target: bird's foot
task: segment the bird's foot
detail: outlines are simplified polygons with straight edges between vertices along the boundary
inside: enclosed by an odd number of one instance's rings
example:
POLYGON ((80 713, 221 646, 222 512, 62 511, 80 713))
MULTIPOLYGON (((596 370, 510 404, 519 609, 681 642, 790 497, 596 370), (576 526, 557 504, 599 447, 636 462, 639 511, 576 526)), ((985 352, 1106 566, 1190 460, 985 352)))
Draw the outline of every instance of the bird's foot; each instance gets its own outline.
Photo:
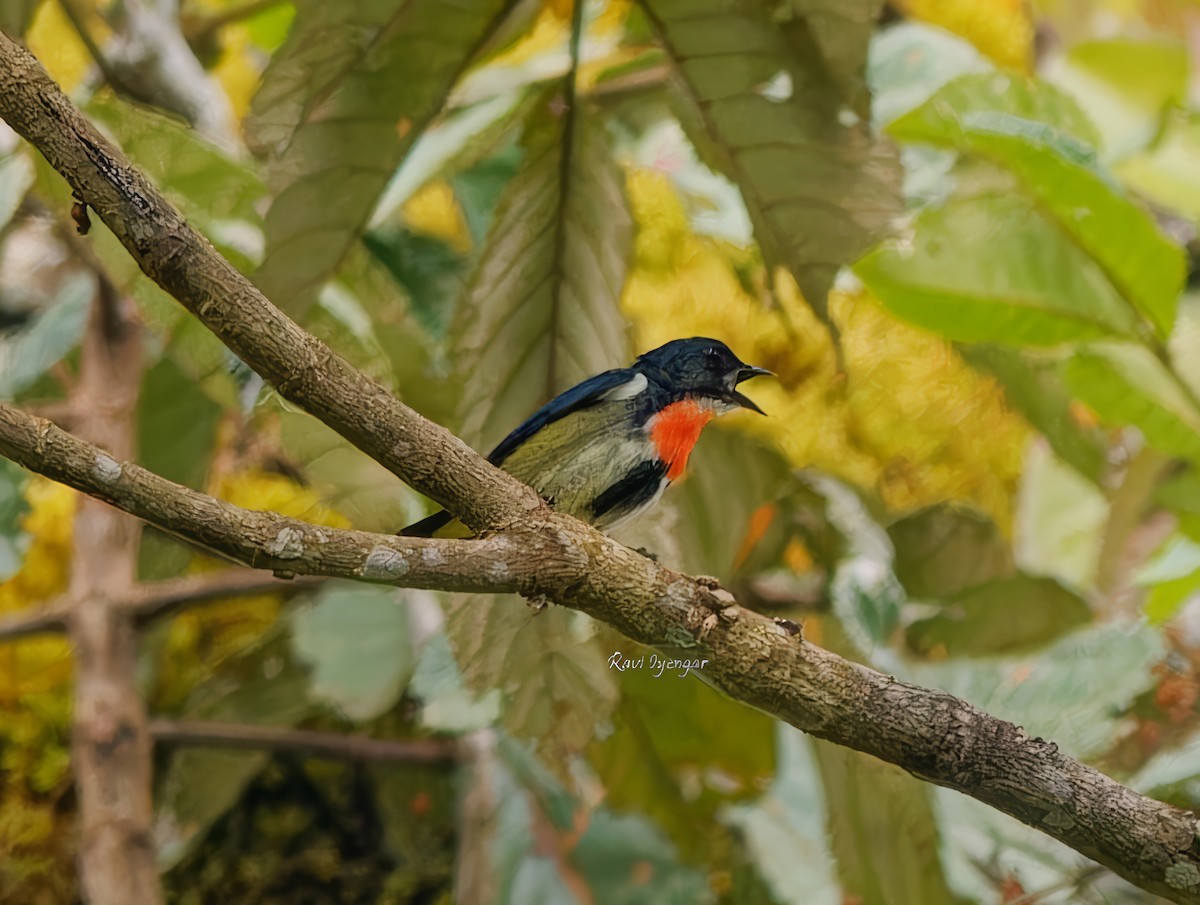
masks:
POLYGON ((704 575, 699 575, 694 577, 696 582, 707 589, 712 591, 723 590, 723 587, 719 579, 714 576, 704 575))
POLYGON ((655 562, 658 562, 658 558, 656 554, 646 549, 646 548, 639 547, 634 550, 641 555, 655 562))
POLYGON ((536 615, 547 609, 551 601, 549 597, 543 594, 536 594, 528 596, 522 595, 528 605, 535 615, 536 615))

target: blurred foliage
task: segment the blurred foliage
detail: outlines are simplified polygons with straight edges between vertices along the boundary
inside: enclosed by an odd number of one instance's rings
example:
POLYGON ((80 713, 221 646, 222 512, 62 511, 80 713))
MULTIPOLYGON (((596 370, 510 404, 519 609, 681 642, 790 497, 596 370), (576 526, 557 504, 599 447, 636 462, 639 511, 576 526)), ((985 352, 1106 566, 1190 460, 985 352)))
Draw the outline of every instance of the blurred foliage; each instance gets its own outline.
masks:
MULTIPOLYGON (((1200 8, 1184 0, 768 0, 762 3, 602 0, 472 0, 449 7, 431 0, 183 0, 177 26, 239 120, 235 146, 214 145, 176 115, 138 105, 111 90, 91 53, 138 54, 117 2, 78 2, 78 23, 54 0, 0 5, 0 27, 20 33, 58 81, 227 257, 304 325, 411 405, 485 449, 554 392, 677 336, 713 335, 778 376, 749 388, 769 417, 740 413, 707 430, 684 482, 622 539, 690 572, 717 575, 751 605, 804 624, 805 636, 897 676, 949 690, 1168 801, 1200 807, 1200 298, 1196 292, 1200 165, 1195 48, 1200 8)), ((1033 829, 862 756, 829 747, 723 697, 695 677, 609 668, 610 655, 655 656, 571 610, 532 612, 519 601, 327 584, 301 593, 216 600, 154 620, 144 628, 139 677, 152 714, 455 742, 471 763, 343 765, 290 753, 165 745, 156 752, 156 841, 171 902, 446 903, 470 888, 486 903, 837 903, 1149 902, 1033 829)), ((428 509, 391 474, 278 396, 145 277, 98 219, 86 241, 113 284, 140 307, 147 359, 137 411, 139 462, 166 476, 233 502, 330 526, 394 531, 428 509)), ((14 135, 0 132, 0 398, 68 415, 94 282, 67 230, 68 185, 14 135)), ((73 902, 69 645, 53 635, 0 644, 0 902, 73 902)), ((49 605, 70 581, 74 494, 12 466, 0 469, 0 616, 49 605)), ((224 564, 146 529, 138 563, 142 581, 212 573, 224 564)))

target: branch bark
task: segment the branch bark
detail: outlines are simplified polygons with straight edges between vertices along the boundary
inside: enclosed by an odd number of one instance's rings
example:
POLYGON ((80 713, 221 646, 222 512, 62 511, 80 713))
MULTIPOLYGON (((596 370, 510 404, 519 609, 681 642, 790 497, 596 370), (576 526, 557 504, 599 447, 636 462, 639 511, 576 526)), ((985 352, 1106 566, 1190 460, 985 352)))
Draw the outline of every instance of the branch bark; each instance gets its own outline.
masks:
POLYGON ((122 506, 195 543, 229 549, 253 565, 295 572, 342 574, 401 585, 542 594, 606 622, 639 643, 685 650, 686 656, 709 659, 703 677, 732 696, 820 737, 885 759, 930 782, 962 791, 1070 845, 1141 887, 1180 903, 1200 903, 1200 826, 1191 813, 1149 799, 1063 754, 1055 746, 946 693, 902 682, 822 650, 767 618, 737 606, 730 595, 643 558, 582 523, 549 510, 532 491, 492 467, 451 434, 417 415, 279 312, 200 237, 145 179, 82 118, 26 51, 0 35, 0 116, 35 145, 96 210, 144 269, 277 388, 418 489, 462 515, 474 529, 508 529, 475 541, 426 541, 316 528, 264 513, 248 513, 158 479, 8 407, 0 409, 0 450, 30 467, 122 506))

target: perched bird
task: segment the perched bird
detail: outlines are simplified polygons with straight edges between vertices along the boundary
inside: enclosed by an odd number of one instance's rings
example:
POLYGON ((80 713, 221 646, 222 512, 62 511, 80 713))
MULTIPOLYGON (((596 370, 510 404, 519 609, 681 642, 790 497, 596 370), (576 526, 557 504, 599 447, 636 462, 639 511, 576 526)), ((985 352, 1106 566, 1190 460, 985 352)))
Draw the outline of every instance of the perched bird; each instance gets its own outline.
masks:
MULTIPOLYGON (((697 337, 675 340, 640 356, 631 367, 610 370, 593 376, 551 400, 505 438, 488 456, 489 461, 538 491, 552 507, 589 522, 603 530, 613 528, 653 505, 670 483, 683 475, 689 456, 704 426, 716 416, 742 407, 764 414, 759 407, 736 389, 742 381, 772 372, 742 363, 722 341, 697 337)), ((444 509, 400 531, 403 536, 467 536, 471 533, 444 509)))

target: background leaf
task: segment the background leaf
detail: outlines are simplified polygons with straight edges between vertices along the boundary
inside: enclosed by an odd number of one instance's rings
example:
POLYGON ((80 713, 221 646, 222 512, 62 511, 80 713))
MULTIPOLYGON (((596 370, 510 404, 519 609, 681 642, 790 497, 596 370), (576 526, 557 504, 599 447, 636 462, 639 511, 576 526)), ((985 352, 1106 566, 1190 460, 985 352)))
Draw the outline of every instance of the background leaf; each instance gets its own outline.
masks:
POLYGON ((1134 315, 1108 282, 1099 266, 1069 241, 1058 227, 1044 219, 1033 202, 1008 193, 953 200, 940 208, 926 210, 917 217, 911 239, 878 247, 857 263, 855 272, 886 307, 900 317, 952 339, 967 342, 999 342, 1036 346, 1135 333, 1134 315))
POLYGON ((414 659, 404 604, 394 589, 344 584, 336 584, 322 589, 310 606, 296 612, 292 618, 291 644, 296 656, 311 669, 312 692, 317 697, 330 703, 352 720, 362 722, 379 716, 396 704, 412 674, 414 659))
MULTIPOLYGON (((693 143, 739 186, 767 262, 790 268, 807 301, 827 324, 826 297, 836 272, 889 230, 890 220, 899 210, 899 173, 893 153, 870 137, 863 122, 848 126, 838 120, 843 88, 859 79, 866 31, 856 28, 828 31, 829 3, 798 0, 782 6, 783 28, 757 7, 735 6, 718 1, 645 0, 643 5, 677 72, 679 116, 693 143)), ((860 2, 837 7, 849 19, 869 14, 871 5, 860 2)), ((862 94, 851 88, 851 104, 862 94)))
POLYGON ((275 195, 265 221, 266 255, 254 278, 262 291, 296 317, 306 311, 320 285, 331 276, 363 229, 385 185, 413 142, 444 103, 451 86, 469 64, 475 52, 510 6, 509 0, 477 0, 450 6, 434 0, 411 0, 368 8, 365 21, 372 34, 349 54, 327 45, 365 24, 325 10, 327 4, 311 3, 301 9, 293 28, 299 30, 286 61, 265 84, 267 95, 259 106, 261 137, 273 143, 279 155, 272 165, 270 179, 275 195), (268 126, 264 111, 283 103, 284 114, 268 126), (300 74, 314 65, 324 84, 300 80, 300 74), (289 138, 288 130, 299 106, 304 110, 289 138))

